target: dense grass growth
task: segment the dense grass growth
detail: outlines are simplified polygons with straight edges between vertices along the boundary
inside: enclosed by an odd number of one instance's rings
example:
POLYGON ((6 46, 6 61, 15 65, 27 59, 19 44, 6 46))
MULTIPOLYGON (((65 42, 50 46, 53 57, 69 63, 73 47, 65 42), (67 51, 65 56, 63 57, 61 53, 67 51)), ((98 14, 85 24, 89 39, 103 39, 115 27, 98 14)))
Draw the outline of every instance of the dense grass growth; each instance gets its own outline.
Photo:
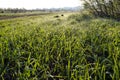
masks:
POLYGON ((59 79, 68 80, 119 80, 120 78, 120 27, 120 23, 116 21, 112 20, 105 19, 99 18, 95 19, 94 17, 86 15, 87 14, 74 14, 67 17, 70 14, 63 14, 66 16, 58 18, 54 18, 54 15, 50 14, 52 15, 45 15, 30 17, 21 18, 9 20, 4 20, 0 21, 0 79, 3 80, 57 80, 61 80, 59 79))

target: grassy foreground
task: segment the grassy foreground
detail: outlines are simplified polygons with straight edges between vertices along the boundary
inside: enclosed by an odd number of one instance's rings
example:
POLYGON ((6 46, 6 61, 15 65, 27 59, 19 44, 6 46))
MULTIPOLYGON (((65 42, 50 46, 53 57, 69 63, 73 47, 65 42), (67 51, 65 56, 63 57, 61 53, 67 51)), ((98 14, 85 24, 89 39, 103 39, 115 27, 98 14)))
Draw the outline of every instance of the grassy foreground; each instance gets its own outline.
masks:
POLYGON ((55 14, 51 14, 47 15, 44 15, 28 17, 12 19, 10 20, 1 20, 0 23, 0 80, 120 80, 120 22, 113 20, 99 18, 95 18, 92 16, 88 14, 64 14, 63 18, 62 16, 58 18, 54 18, 55 14))

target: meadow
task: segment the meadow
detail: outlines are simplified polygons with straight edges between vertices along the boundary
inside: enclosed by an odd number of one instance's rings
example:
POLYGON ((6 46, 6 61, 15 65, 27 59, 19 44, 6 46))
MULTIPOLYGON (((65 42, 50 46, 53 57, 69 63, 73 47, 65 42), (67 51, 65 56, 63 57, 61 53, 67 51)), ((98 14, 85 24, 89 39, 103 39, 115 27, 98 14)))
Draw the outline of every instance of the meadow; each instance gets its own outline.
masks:
POLYGON ((29 16, 27 17, 32 16, 43 15, 50 14, 50 12, 46 12, 38 11, 34 11, 32 12, 17 13, 0 13, 0 20, 11 19, 21 17, 26 17, 29 16))
POLYGON ((89 13, 85 12, 81 13, 54 13, 44 15, 30 16, 29 16, 18 18, 4 20, 0 20, 0 80, 120 80, 120 22, 112 19, 103 18, 95 17, 89 13), (54 16, 59 15, 58 19, 54 16), (61 14, 65 14, 62 17, 61 14))

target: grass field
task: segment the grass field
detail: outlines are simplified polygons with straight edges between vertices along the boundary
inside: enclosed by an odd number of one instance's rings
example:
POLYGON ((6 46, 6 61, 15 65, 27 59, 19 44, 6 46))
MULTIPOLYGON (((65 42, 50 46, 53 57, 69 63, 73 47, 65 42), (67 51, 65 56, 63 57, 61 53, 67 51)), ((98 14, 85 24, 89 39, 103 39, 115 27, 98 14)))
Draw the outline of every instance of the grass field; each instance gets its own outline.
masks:
POLYGON ((39 15, 37 16, 42 15, 47 15, 52 13, 48 12, 43 12, 37 11, 35 12, 31 12, 19 13, 0 13, 0 20, 11 19, 21 17, 27 17, 32 16, 36 16, 39 15))
POLYGON ((110 19, 96 18, 89 14, 85 13, 81 14, 75 13, 64 13, 64 16, 61 16, 62 13, 58 13, 56 14, 50 14, 44 15, 30 16, 12 19, 4 20, 0 20, 0 80, 120 80, 120 22, 113 20, 110 19), (59 17, 55 18, 56 15, 59 15, 59 17))

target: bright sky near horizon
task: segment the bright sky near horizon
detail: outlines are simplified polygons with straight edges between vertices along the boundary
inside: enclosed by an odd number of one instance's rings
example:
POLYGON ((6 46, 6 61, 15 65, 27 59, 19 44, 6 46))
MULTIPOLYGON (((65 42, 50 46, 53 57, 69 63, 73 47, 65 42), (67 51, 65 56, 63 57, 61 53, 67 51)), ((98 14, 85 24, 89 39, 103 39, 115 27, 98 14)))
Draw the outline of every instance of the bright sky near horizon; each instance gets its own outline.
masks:
POLYGON ((80 6, 82 4, 80 0, 0 0, 0 8, 24 8, 29 9, 44 8, 56 8, 69 7, 73 7, 80 6))

